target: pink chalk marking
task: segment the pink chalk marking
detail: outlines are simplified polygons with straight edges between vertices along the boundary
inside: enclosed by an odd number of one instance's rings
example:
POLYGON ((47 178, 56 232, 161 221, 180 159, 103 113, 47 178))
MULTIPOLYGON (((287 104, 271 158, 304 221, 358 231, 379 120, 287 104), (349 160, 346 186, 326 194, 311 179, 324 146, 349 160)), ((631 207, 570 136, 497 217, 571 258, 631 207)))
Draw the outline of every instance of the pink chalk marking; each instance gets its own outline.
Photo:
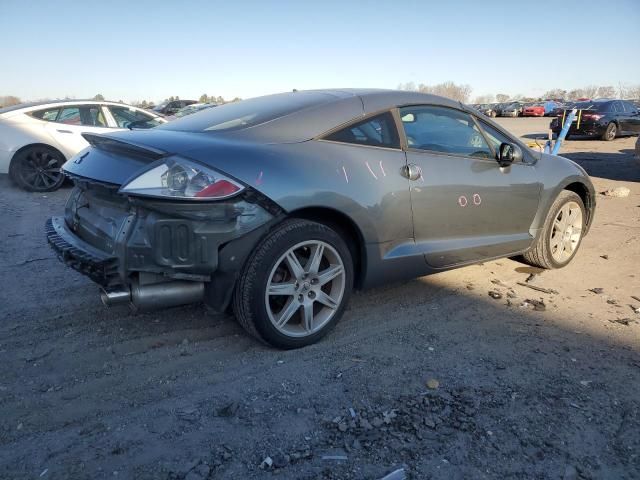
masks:
POLYGON ((473 196, 473 202, 476 206, 481 204, 482 200, 479 194, 475 193, 473 196))
POLYGON ((348 182, 349 184, 349 179, 345 168, 346 167, 342 166, 342 170, 347 184, 348 182))
POLYGON ((255 183, 256 185, 260 185, 262 184, 263 172, 264 171, 260 171, 260 172, 257 178, 256 179, 255 183))
POLYGON ((464 196, 460 196, 458 199, 458 204, 462 207, 466 207, 468 203, 467 198, 464 196))
POLYGON ((379 163, 381 171, 384 177, 385 176, 386 178, 386 173, 384 169, 382 161, 379 162, 379 163))
POLYGON ((369 162, 365 162, 365 164, 372 176, 377 180, 378 178, 373 171, 368 163, 369 162))

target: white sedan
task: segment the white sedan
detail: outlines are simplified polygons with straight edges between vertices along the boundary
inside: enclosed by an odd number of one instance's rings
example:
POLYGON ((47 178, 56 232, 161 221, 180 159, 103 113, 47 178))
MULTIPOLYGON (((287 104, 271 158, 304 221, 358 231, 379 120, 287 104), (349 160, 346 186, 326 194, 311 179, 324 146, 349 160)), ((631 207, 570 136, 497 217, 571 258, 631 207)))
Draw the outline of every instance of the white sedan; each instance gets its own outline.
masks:
POLYGON ((101 101, 66 100, 54 102, 26 104, 0 109, 0 173, 8 173, 13 181, 22 188, 29 191, 51 191, 60 187, 64 180, 60 168, 64 162, 89 145, 82 136, 83 133, 105 133, 119 129, 134 128, 150 128, 167 121, 151 112, 121 103, 101 101))

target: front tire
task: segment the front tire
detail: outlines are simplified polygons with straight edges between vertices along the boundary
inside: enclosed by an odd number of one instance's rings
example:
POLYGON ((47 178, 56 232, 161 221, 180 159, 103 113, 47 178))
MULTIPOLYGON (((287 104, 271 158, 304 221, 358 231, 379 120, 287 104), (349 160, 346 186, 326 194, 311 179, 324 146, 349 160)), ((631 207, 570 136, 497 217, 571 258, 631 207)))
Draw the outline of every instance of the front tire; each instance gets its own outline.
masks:
POLYGON ((617 126, 614 122, 610 122, 602 135, 602 140, 609 141, 611 141, 615 139, 617 134, 617 126))
POLYGON ((586 212, 585 207, 580 196, 573 192, 564 190, 558 196, 549 210, 543 229, 532 248, 523 255, 526 262, 532 265, 547 269, 555 269, 564 267, 573 259, 581 243, 585 226, 586 212))
POLYGON ((64 157, 57 151, 49 147, 42 145, 35 145, 24 149, 18 152, 14 157, 11 162, 9 170, 10 178, 21 188, 27 191, 36 192, 46 192, 57 190, 61 186, 64 181, 64 176, 61 170, 62 165, 65 161, 64 157))
POLYGON ((236 317, 245 330, 258 339, 278 348, 289 349, 302 347, 316 342, 330 331, 343 314, 349 299, 353 285, 353 263, 349 249, 340 235, 325 225, 301 219, 291 219, 284 222, 274 229, 258 246, 246 262, 234 292, 233 309, 236 317))

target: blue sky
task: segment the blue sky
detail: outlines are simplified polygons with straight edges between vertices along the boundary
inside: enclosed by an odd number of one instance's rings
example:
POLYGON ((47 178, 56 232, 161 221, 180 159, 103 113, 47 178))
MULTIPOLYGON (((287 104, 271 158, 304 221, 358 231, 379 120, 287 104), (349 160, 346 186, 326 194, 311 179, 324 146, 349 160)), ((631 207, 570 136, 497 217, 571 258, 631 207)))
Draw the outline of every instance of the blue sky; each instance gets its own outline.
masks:
POLYGON ((511 0, 369 1, 246 1, 56 0, 0 0, 0 95, 16 95, 26 100, 47 97, 90 97, 98 93, 115 100, 160 100, 174 94, 184 98, 198 98, 201 94, 248 97, 287 90, 332 87, 367 87, 394 88, 405 82, 433 84, 449 80, 472 85, 474 96, 489 93, 538 95, 555 86, 567 89, 590 85, 640 84, 640 0, 540 0, 525 2, 511 0))

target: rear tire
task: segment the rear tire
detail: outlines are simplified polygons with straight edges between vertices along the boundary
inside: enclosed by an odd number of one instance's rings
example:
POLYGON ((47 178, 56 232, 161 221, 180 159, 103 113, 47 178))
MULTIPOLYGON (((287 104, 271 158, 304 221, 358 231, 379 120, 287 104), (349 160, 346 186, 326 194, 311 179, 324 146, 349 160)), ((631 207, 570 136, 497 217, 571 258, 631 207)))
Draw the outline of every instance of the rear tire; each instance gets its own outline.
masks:
POLYGON ((547 215, 543 229, 532 248, 523 255, 524 260, 531 265, 547 269, 555 269, 564 267, 573 259, 581 243, 585 226, 586 212, 584 205, 580 196, 571 191, 563 190, 558 196, 552 205, 547 215))
POLYGON ((291 219, 285 221, 273 230, 258 246, 246 262, 234 292, 233 309, 236 318, 246 331, 254 337, 275 347, 285 349, 299 348, 316 342, 331 330, 343 314, 350 297, 353 284, 353 262, 349 249, 341 236, 326 225, 300 219, 291 219))
POLYGON ((609 141, 611 141, 615 139, 617 134, 617 126, 614 122, 610 122, 602 135, 602 140, 609 141))
POLYGON ((64 177, 61 168, 66 159, 56 149, 42 145, 36 145, 26 148, 15 154, 10 164, 9 173, 11 179, 21 188, 27 191, 38 192, 46 192, 57 190, 64 183, 64 177))

